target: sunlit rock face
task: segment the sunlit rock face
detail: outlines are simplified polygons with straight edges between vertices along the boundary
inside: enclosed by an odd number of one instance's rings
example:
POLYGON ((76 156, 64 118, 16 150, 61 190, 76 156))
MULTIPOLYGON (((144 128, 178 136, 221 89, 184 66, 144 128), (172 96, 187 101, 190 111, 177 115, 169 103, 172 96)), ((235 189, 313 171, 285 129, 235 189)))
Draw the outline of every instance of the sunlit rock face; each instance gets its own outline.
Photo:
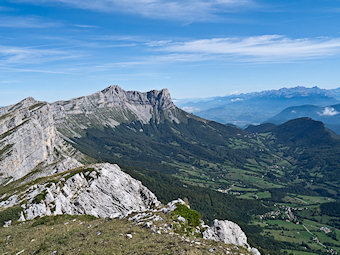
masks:
POLYGON ((33 179, 63 171, 88 163, 87 158, 81 153, 73 148, 71 138, 83 136, 87 128, 115 127, 123 123, 140 122, 147 125, 150 121, 160 122, 165 119, 180 123, 175 114, 176 108, 167 89, 150 91, 145 93, 133 91, 125 91, 117 86, 112 86, 91 95, 53 103, 40 102, 28 97, 17 104, 0 108, 0 184, 19 179, 34 171, 33 179))
POLYGON ((110 217, 118 217, 126 215, 133 211, 140 212, 152 209, 160 205, 156 196, 139 181, 134 179, 127 174, 121 171, 118 165, 106 163, 85 166, 72 172, 68 172, 50 181, 36 185, 32 185, 20 194, 14 195, 4 201, 0 202, 0 207, 7 208, 21 203, 24 209, 21 216, 21 220, 29 220, 38 217, 63 214, 76 215, 90 215, 103 218, 110 217))
POLYGON ((250 247, 248 243, 247 242, 247 236, 242 230, 236 223, 226 220, 219 220, 215 219, 212 226, 206 229, 203 233, 203 238, 205 239, 224 242, 224 243, 229 244, 234 244, 238 246, 242 246, 247 247, 249 251, 250 251, 254 254, 259 255, 259 251, 255 248, 250 247))
POLYGON ((44 168, 45 174, 62 171, 82 165, 79 161, 82 157, 75 149, 64 141, 59 133, 55 124, 53 112, 50 105, 42 102, 38 102, 31 98, 28 98, 15 105, 1 108, 0 125, 0 182, 4 182, 21 178, 31 172, 44 168))

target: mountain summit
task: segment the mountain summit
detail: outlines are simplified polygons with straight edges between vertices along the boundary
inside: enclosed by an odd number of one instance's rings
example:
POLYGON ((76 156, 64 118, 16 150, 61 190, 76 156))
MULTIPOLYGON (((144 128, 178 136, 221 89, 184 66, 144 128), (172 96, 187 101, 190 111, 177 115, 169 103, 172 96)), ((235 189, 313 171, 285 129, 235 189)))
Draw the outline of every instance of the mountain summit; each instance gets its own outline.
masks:
POLYGON ((39 176, 43 176, 79 166, 89 159, 73 148, 70 143, 70 138, 81 137, 88 128, 116 127, 123 123, 130 123, 135 121, 147 124, 151 121, 158 123, 166 119, 179 123, 176 113, 177 108, 172 102, 169 91, 165 89, 146 92, 126 91, 115 85, 93 94, 65 101, 59 101, 52 103, 40 102, 30 97, 14 105, 7 106, 0 109, 0 183, 16 180, 32 172, 39 172, 39 176))

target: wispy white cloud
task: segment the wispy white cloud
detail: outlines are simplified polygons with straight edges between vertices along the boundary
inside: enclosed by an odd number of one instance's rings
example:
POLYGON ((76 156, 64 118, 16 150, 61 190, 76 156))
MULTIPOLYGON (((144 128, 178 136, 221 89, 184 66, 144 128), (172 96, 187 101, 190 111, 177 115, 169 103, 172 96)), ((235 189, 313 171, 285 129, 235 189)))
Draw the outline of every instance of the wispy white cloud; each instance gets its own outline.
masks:
POLYGON ((47 28, 60 26, 60 24, 55 22, 48 22, 37 17, 30 17, 10 16, 1 16, 0 19, 0 27, 11 28, 47 28))
POLYGON ((59 3, 78 8, 104 12, 116 12, 140 15, 141 16, 154 19, 173 19, 186 21, 190 22, 195 21, 207 21, 218 17, 218 14, 231 11, 239 7, 248 8, 254 4, 253 0, 123 0, 74 0, 11 0, 17 2, 28 2, 36 4, 44 4, 59 3))
POLYGON ((141 36, 127 35, 107 35, 103 34, 105 35, 98 35, 94 37, 91 37, 92 40, 103 41, 118 41, 135 42, 146 42, 148 41, 146 37, 141 36))
POLYGON ((74 74, 69 72, 64 71, 60 71, 45 69, 23 68, 19 68, 1 67, 0 65, 0 70, 3 70, 7 72, 22 73, 36 73, 53 74, 74 74))
POLYGON ((26 65, 40 65, 46 63, 47 67, 53 64, 63 62, 66 72, 104 72, 112 70, 133 68, 141 66, 170 65, 176 63, 198 64, 218 61, 220 63, 226 62, 273 63, 281 63, 319 59, 340 55, 340 38, 314 38, 292 39, 284 36, 274 35, 263 35, 265 36, 216 38, 178 41, 162 40, 147 40, 143 38, 124 36, 108 37, 103 40, 99 40, 95 37, 85 42, 76 39, 64 40, 58 43, 56 37, 48 38, 55 43, 31 47, 24 47, 0 45, 0 67, 32 69, 26 65), (133 47, 133 53, 125 56, 122 51, 133 47), (106 49, 104 53, 97 54, 97 49, 106 49), (115 48, 122 48, 122 50, 115 50, 115 48), (111 61, 115 58, 119 61, 111 61))
POLYGON ((96 65, 91 66, 91 72, 97 72, 112 70, 116 68, 129 68, 139 66, 147 66, 164 65, 178 63, 182 62, 183 63, 198 63, 204 61, 211 60, 212 58, 208 56, 202 56, 194 54, 168 54, 152 55, 154 53, 149 53, 152 54, 140 57, 136 57, 135 60, 128 61, 110 62, 103 63, 96 65))
POLYGON ((290 61, 303 60, 315 58, 322 58, 340 54, 340 38, 313 38, 293 39, 279 35, 264 35, 262 36, 258 36, 242 38, 233 37, 204 39, 181 42, 174 42, 162 47, 158 47, 158 50, 169 53, 186 54, 192 54, 231 58, 242 61, 290 61))
POLYGON ((55 49, 44 49, 25 47, 8 46, 0 45, 0 57, 2 66, 6 65, 29 64, 39 64, 47 62, 65 60, 74 58, 78 58, 80 55, 73 52, 63 50, 55 49))
POLYGON ((241 98, 234 98, 236 99, 232 99, 229 101, 234 102, 243 101, 243 99, 241 98))
POLYGON ((87 29, 94 28, 98 28, 98 26, 92 25, 78 24, 74 24, 75 27, 87 29))

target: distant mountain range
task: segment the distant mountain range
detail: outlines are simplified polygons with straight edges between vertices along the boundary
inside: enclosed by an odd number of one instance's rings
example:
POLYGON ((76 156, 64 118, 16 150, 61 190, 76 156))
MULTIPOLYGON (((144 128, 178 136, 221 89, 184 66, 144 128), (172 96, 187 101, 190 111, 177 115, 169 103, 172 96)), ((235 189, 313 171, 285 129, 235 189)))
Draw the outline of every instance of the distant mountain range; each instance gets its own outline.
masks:
MULTIPOLYGON (((259 124, 267 121, 278 114, 286 108, 295 106, 310 105, 321 107, 338 104, 340 103, 340 88, 327 90, 316 87, 308 88, 299 86, 292 88, 284 88, 277 90, 272 90, 219 97, 215 97, 202 99, 196 99, 192 100, 188 99, 184 100, 176 100, 176 105, 185 110, 193 113, 201 117, 219 122, 225 124, 230 123, 244 128, 250 124, 259 124)), ((321 108, 321 114, 331 114, 333 113, 325 112, 321 108)), ((299 115, 296 117, 304 117, 299 115)), ((313 117, 307 115, 305 117, 313 117)))
POLYGON ((285 109, 281 112, 268 120, 267 122, 276 124, 280 124, 293 119, 304 117, 309 117, 315 120, 321 121, 330 129, 339 134, 340 134, 340 103, 335 105, 325 106, 325 107, 313 105, 309 105, 295 106, 289 107, 285 109))

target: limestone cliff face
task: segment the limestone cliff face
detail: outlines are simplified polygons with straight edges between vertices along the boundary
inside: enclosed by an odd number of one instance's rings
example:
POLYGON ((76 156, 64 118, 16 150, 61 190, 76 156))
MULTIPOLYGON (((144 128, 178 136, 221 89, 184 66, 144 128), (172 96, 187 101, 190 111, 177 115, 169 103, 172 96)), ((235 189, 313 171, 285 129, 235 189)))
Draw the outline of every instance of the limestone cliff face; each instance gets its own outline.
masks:
POLYGON ((111 86, 103 90, 88 96, 77 98, 67 101, 59 101, 52 104, 53 110, 58 128, 66 137, 76 137, 81 135, 86 128, 91 127, 101 127, 105 126, 114 127, 122 123, 129 123, 133 121, 139 121, 147 125, 152 119, 159 123, 164 117, 174 121, 179 122, 174 113, 176 107, 171 100, 170 95, 167 89, 150 91, 145 93, 133 91, 126 91, 117 86, 111 86))
POLYGON ((73 215, 90 215, 103 218, 123 216, 132 212, 139 212, 152 209, 160 205, 160 203, 155 195, 138 181, 121 171, 117 165, 104 163, 98 164, 90 165, 51 177, 44 182, 31 186, 22 192, 13 195, 4 201, 0 202, 0 208, 7 208, 18 204, 22 204, 23 210, 20 220, 28 220, 43 216, 66 214, 73 215))
POLYGON ((81 136, 88 127, 114 127, 123 123, 138 121, 147 124, 151 121, 159 122, 165 119, 180 122, 176 117, 176 107, 171 100, 170 95, 167 89, 150 91, 145 93, 133 91, 125 91, 117 86, 112 86, 94 94, 65 101, 60 101, 53 103, 39 102, 30 97, 14 105, 0 108, 0 184, 13 180, 16 180, 30 173, 35 172, 34 178, 47 175, 80 166, 86 161, 86 157, 72 147, 70 138, 81 136))
POLYGON ((63 171, 67 169, 81 165, 78 161, 82 156, 61 138, 56 128, 53 114, 50 110, 50 105, 42 102, 38 102, 31 98, 28 98, 15 105, 6 107, 1 109, 0 124, 0 184, 14 179, 18 179, 35 170, 44 169, 45 175, 49 174, 56 171, 63 171))

